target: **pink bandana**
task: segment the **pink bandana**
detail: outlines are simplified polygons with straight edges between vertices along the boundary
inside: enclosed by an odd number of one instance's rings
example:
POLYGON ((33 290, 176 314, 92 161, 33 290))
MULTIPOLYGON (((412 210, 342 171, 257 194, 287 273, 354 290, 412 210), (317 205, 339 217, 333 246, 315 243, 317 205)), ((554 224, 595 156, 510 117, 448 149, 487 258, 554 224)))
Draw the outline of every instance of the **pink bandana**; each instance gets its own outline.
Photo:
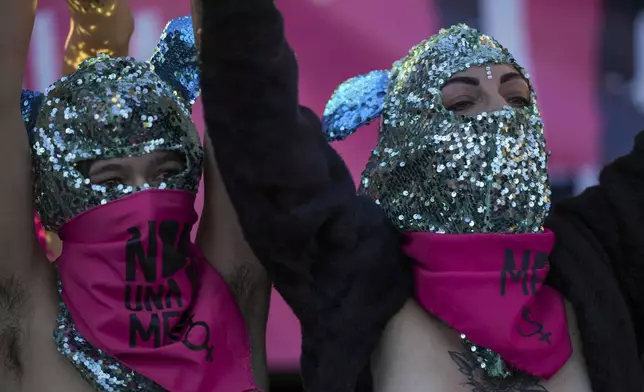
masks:
POLYGON ((78 330, 91 344, 170 391, 183 392, 241 392, 258 390, 252 378, 249 341, 244 321, 232 296, 223 280, 190 240, 191 228, 198 218, 194 208, 194 195, 184 191, 155 189, 142 191, 91 210, 76 217, 61 228, 60 236, 64 243, 63 253, 58 261, 60 278, 63 285, 63 297, 78 330))
POLYGON ((563 298, 556 290, 543 284, 549 270, 548 256, 554 245, 554 232, 535 234, 441 234, 422 232, 406 233, 410 240, 405 246, 405 253, 415 260, 414 268, 416 299, 424 309, 467 337, 473 343, 498 353, 510 365, 529 374, 547 379, 553 376, 567 361, 572 351, 563 298))

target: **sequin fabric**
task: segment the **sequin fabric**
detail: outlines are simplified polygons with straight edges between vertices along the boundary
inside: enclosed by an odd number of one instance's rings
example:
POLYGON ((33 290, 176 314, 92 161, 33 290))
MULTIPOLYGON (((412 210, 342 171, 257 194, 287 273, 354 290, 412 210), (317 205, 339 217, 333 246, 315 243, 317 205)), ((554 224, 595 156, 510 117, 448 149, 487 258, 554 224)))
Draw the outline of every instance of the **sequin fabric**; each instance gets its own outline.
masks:
POLYGON ((535 93, 531 88, 531 102, 526 108, 509 108, 468 117, 455 115, 441 104, 441 87, 453 74, 474 66, 490 64, 512 64, 529 80, 529 76, 516 62, 506 49, 492 38, 462 24, 445 29, 413 48, 407 57, 396 63, 390 73, 390 80, 382 111, 382 123, 378 143, 363 174, 360 191, 376 200, 400 229, 407 231, 424 231, 448 233, 469 233, 492 232, 503 233, 540 232, 550 205, 550 192, 547 173, 547 154, 542 121, 537 106, 535 93))
POLYGON ((188 100, 191 106, 196 100, 200 91, 198 57, 193 30, 192 17, 186 16, 175 19, 167 25, 162 34, 160 41, 149 61, 156 73, 174 89, 175 93, 188 100))
POLYGON ((70 360, 85 380, 96 390, 109 392, 136 391, 163 392, 165 389, 109 356, 101 350, 95 348, 77 331, 67 307, 62 299, 62 283, 58 279, 59 309, 57 319, 58 326, 54 332, 54 339, 60 353, 70 360))
POLYGON ((43 96, 42 93, 27 90, 23 90, 21 96, 21 112, 23 120, 27 129, 32 129, 34 122, 35 118, 35 114, 39 111, 42 101, 43 96))
POLYGON ((378 70, 351 79, 340 85, 331 99, 326 106, 323 118, 323 125, 328 141, 342 140, 359 127, 367 124, 380 115, 389 81, 389 71, 382 71, 378 70))
MULTIPOLYGON (((46 90, 41 107, 31 130, 33 164, 35 173, 34 190, 37 209, 46 228, 55 230, 78 214, 150 186, 134 187, 121 184, 111 188, 91 183, 78 169, 79 162, 140 155, 158 150, 175 150, 184 154, 187 163, 185 171, 160 184, 160 188, 181 189, 197 192, 203 153, 198 135, 190 117, 190 95, 186 98, 153 70, 161 64, 167 64, 168 56, 155 55, 156 67, 147 62, 140 62, 130 58, 113 58, 103 55, 84 61, 76 72, 56 82, 46 90)), ((165 76, 177 76, 176 72, 166 71, 165 76)))
MULTIPOLYGON (((475 66, 485 66, 487 78, 491 77, 490 64, 512 64, 529 82, 529 75, 496 40, 463 24, 445 29, 411 49, 407 56, 393 65, 387 85, 373 81, 360 87, 353 79, 346 82, 336 90, 325 113, 325 131, 328 140, 341 139, 355 131, 363 122, 354 119, 381 115, 382 119, 377 147, 373 151, 362 177, 359 192, 373 198, 401 230, 446 233, 514 233, 540 232, 550 205, 550 191, 547 172, 547 153, 542 122, 533 88, 529 104, 526 108, 504 108, 498 111, 470 116, 458 116, 444 107, 441 98, 441 88, 454 74, 475 66), (382 106, 372 97, 381 95, 386 87, 382 106)), ((474 353, 489 376, 504 378, 513 373, 496 353, 475 345, 462 334, 463 344, 474 353)))

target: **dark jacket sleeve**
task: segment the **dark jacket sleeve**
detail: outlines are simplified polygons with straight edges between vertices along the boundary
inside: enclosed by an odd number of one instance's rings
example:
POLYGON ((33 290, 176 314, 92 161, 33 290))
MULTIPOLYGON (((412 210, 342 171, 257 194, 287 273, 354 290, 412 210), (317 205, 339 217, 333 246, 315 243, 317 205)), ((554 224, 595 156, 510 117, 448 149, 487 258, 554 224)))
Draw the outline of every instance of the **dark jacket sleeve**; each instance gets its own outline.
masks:
POLYGON ((203 3, 202 62, 202 90, 206 125, 226 188, 236 209, 247 240, 267 270, 277 289, 301 321, 303 335, 301 369, 306 391, 354 392, 359 375, 367 368, 369 358, 386 323, 411 295, 412 282, 409 266, 399 246, 400 237, 379 208, 369 199, 357 196, 351 176, 343 161, 324 139, 318 117, 309 109, 299 106, 297 64, 294 54, 285 39, 282 18, 271 0, 220 0, 203 3))
POLYGON ((547 221, 547 226, 556 232, 557 242, 551 259, 552 267, 552 283, 567 297, 574 307, 577 315, 589 372, 595 386, 602 385, 602 390, 642 390, 644 386, 642 360, 644 340, 644 131, 636 137, 634 148, 631 152, 602 169, 598 185, 588 188, 580 195, 562 201, 555 206, 547 221))

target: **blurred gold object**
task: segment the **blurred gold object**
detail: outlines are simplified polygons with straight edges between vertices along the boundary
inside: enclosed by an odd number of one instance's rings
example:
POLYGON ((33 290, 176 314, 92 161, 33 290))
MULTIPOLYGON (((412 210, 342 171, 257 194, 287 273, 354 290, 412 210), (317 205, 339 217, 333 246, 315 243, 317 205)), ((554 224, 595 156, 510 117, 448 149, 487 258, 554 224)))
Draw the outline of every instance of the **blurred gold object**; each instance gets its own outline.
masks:
POLYGON ((74 71, 85 60, 101 53, 116 57, 127 56, 130 38, 134 29, 134 20, 130 9, 128 0, 68 0, 71 18, 70 25, 70 31, 65 45, 64 68, 64 73, 68 74, 74 71))
POLYGON ((115 1, 105 0, 67 0, 71 12, 88 13, 95 13, 102 14, 108 12, 113 11, 115 7, 115 1))

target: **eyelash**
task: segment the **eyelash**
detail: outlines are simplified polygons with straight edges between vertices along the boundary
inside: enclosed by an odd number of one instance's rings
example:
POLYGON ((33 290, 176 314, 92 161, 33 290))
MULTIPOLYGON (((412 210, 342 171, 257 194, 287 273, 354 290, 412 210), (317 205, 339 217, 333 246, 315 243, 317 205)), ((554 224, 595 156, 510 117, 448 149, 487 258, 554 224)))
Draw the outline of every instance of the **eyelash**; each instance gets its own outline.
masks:
POLYGON ((122 179, 118 178, 111 178, 100 182, 99 185, 103 186, 107 188, 114 188, 120 184, 122 184, 124 181, 122 179))
POLYGON ((518 97, 513 97, 508 100, 508 103, 511 103, 511 101, 516 100, 520 101, 519 102, 519 106, 520 104, 522 108, 523 107, 527 106, 530 104, 530 100, 526 98, 521 96, 516 96, 518 97))
MULTIPOLYGON (((475 104, 474 100, 468 98, 468 100, 463 100, 455 103, 446 108, 447 110, 455 112, 466 110, 475 104)), ((517 97, 512 97, 507 100, 508 103, 514 106, 522 107, 526 107, 530 104, 530 100, 524 97, 520 96, 515 96, 517 97), (519 102, 513 105, 513 101, 517 101, 519 102)))
MULTIPOLYGON (((182 171, 177 169, 171 168, 166 169, 162 169, 155 175, 154 180, 158 179, 162 181, 167 179, 180 173, 182 171)), ((99 185, 103 186, 107 188, 114 188, 119 185, 125 182, 122 178, 117 177, 113 177, 100 182, 99 185)))
POLYGON ((446 109, 450 111, 457 112, 465 110, 469 108, 474 105, 474 102, 468 100, 464 100, 455 103, 446 108, 446 109))
POLYGON ((158 172, 155 177, 156 180, 156 178, 160 178, 164 180, 181 173, 181 170, 176 169, 172 168, 173 169, 167 168, 169 169, 163 169, 158 172))

